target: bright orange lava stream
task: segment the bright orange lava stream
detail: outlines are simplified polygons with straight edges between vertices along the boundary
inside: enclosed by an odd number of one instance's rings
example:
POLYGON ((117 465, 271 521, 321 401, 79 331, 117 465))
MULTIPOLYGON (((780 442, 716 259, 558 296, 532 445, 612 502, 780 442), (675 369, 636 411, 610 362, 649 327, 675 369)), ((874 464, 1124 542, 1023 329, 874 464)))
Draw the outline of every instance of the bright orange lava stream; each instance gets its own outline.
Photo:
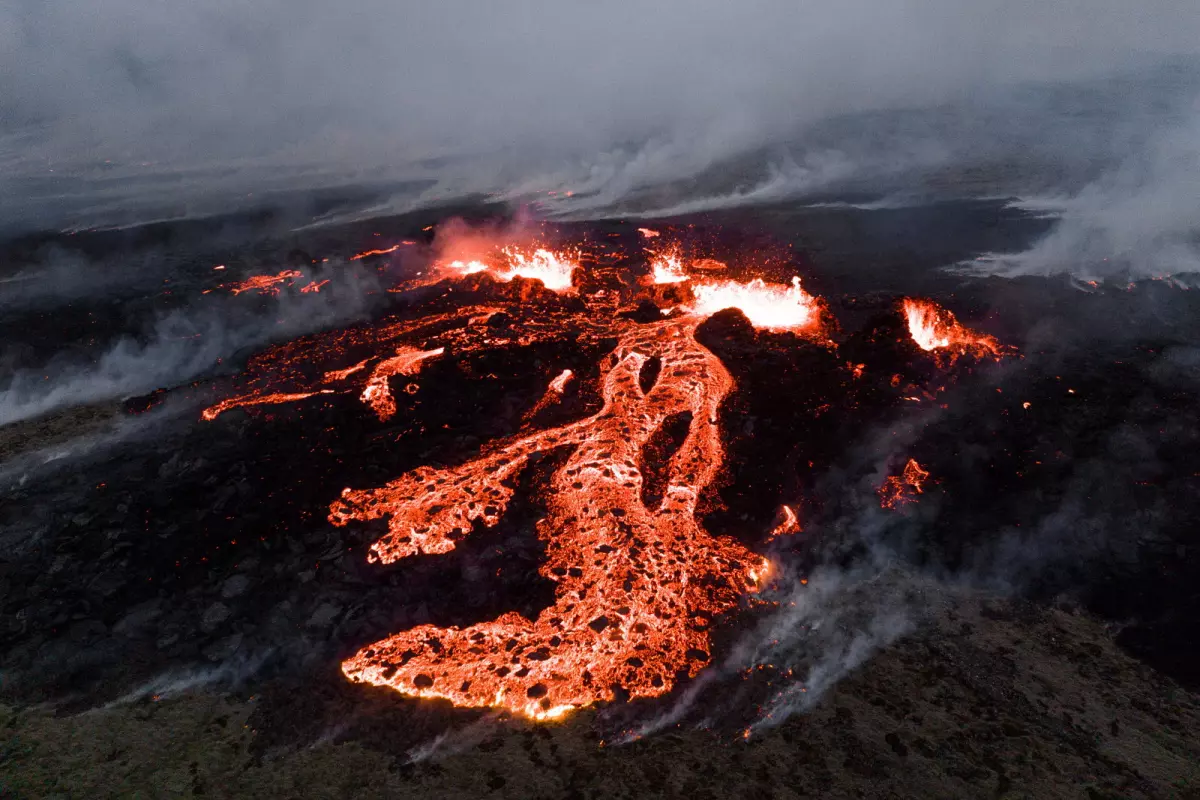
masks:
POLYGON ((720 360, 692 337, 698 320, 690 317, 640 327, 624 334, 603 381, 604 408, 592 418, 502 443, 477 460, 449 469, 419 468, 376 490, 345 490, 329 516, 336 525, 387 517, 390 532, 372 547, 372 558, 388 563, 414 555, 449 552, 477 521, 494 526, 512 497, 511 482, 534 454, 570 444, 576 449, 554 476, 547 497, 547 515, 536 528, 548 551, 540 573, 556 583, 556 602, 532 620, 510 612, 490 621, 462 628, 422 625, 366 647, 342 664, 346 676, 417 696, 445 698, 461 706, 497 706, 538 719, 554 718, 572 709, 615 697, 618 686, 632 697, 653 697, 669 691, 679 671, 692 676, 709 661, 709 629, 714 617, 737 607, 741 595, 758 587, 770 564, 732 540, 711 537, 694 519, 699 492, 713 479, 724 459, 717 423, 719 406, 734 384, 720 360), (669 463, 669 482, 662 501, 649 509, 642 503, 639 457, 644 445, 667 418, 682 411, 693 414, 689 434, 669 463), (640 368, 653 356, 663 362, 656 384, 644 393, 639 384, 640 368))
POLYGON ((427 351, 401 344, 394 345, 393 356, 377 360, 376 355, 344 368, 327 371, 314 378, 308 372, 306 367, 325 358, 338 358, 350 347, 380 348, 423 327, 434 326, 458 319, 469 323, 476 315, 494 312, 497 308, 475 306, 411 321, 392 323, 365 329, 349 329, 312 335, 272 348, 250 359, 245 377, 252 390, 205 408, 201 417, 207 422, 234 408, 294 402, 318 394, 330 394, 353 389, 347 383, 352 377, 374 365, 359 398, 374 410, 381 420, 389 419, 397 411, 388 382, 393 375, 416 375, 428 359, 442 355, 444 348, 427 351))
POLYGON ((358 253, 350 257, 349 261, 357 261, 371 256, 384 255, 398 251, 402 245, 398 244, 386 249, 373 249, 358 253))
POLYGON ((971 352, 977 355, 1000 355, 1001 348, 997 340, 990 336, 973 331, 961 325, 950 311, 929 300, 905 298, 901 303, 912 338, 918 346, 927 351, 940 350, 949 353, 952 361, 961 353, 971 352))
POLYGON ((233 408, 258 405, 281 404, 293 402, 311 397, 317 394, 331 394, 333 390, 324 390, 320 391, 291 393, 273 393, 257 395, 247 395, 230 398, 203 410, 202 417, 205 421, 211 421, 217 418, 220 414, 233 408))

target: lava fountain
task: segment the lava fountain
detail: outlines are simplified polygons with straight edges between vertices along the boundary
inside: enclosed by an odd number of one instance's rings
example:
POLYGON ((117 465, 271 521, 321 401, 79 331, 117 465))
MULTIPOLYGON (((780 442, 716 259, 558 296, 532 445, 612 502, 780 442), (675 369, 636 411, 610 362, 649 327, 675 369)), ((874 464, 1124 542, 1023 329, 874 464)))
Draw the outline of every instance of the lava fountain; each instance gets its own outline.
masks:
POLYGON ((745 284, 731 280, 704 282, 694 287, 693 291, 696 301, 693 307, 695 313, 706 316, 727 308, 739 308, 755 327, 770 329, 798 329, 813 328, 819 323, 820 307, 816 299, 802 289, 799 277, 793 277, 790 287, 767 283, 758 277, 745 284))
POLYGON ((953 313, 929 300, 905 298, 901 305, 913 341, 924 351, 938 351, 948 355, 951 362, 963 353, 972 353, 977 356, 999 356, 1001 349, 998 341, 993 337, 970 330, 959 323, 953 313))

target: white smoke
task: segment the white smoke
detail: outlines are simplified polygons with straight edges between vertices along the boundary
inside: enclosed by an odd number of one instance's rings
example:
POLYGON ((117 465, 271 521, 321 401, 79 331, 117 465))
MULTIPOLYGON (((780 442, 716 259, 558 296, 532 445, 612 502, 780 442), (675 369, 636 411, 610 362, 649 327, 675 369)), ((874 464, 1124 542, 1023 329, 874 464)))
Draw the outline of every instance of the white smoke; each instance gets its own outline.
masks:
POLYGON ((197 690, 217 686, 235 686, 249 679, 256 674, 272 655, 272 651, 268 650, 246 656, 234 656, 213 667, 183 667, 170 670, 152 678, 113 701, 94 710, 99 711, 148 699, 157 701, 171 698, 197 690))
POLYGON ((157 389, 173 387, 210 371, 243 348, 258 347, 277 340, 364 318, 371 305, 376 283, 355 273, 343 273, 316 294, 297 296, 287 292, 271 300, 266 312, 236 318, 228 304, 235 301, 222 298, 212 305, 174 311, 158 318, 141 340, 125 336, 89 364, 68 355, 60 355, 39 368, 22 369, 11 376, 0 395, 0 426, 21 421, 63 408, 131 397, 157 389))
POLYGON ((1023 207, 1058 219, 1054 228, 1027 252, 1016 254, 994 254, 971 265, 975 271, 1006 276, 1068 274, 1084 280, 1163 278, 1200 273, 1200 105, 1196 105, 1191 115, 1172 128, 1162 131, 1110 172, 1070 197, 1033 198, 1022 203, 1023 207))
POLYGON ((91 9, 63 0, 19 1, 0 8, 0 71, 10 78, 0 99, 0 209, 6 225, 75 225, 86 212, 139 205, 150 195, 186 214, 193 197, 218 208, 213 191, 230 201, 264 189, 422 177, 443 180, 442 195, 454 190, 508 193, 554 183, 577 185, 576 193, 617 198, 641 185, 688 177, 732 156, 782 142, 796 130, 821 119, 864 110, 932 106, 974 97, 987 88, 1024 81, 1059 81, 1106 74, 1200 51, 1200 12, 1191 0, 1152 0, 1134 5, 1114 0, 986 0, 968 5, 950 0, 860 0, 820 5, 768 0, 737 4, 706 0, 590 5, 533 2, 451 4, 359 0, 333 8, 313 0, 193 3, 122 0, 91 9))

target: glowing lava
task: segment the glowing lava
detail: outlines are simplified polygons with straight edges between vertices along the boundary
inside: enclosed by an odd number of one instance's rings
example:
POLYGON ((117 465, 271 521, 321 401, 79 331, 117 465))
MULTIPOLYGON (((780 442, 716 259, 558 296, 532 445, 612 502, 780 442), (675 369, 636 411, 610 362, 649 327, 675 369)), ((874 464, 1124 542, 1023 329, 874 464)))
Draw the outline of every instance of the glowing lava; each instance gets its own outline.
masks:
POLYGON ((465 275, 488 271, 488 265, 481 261, 477 260, 464 261, 460 260, 448 262, 447 266, 458 274, 465 275))
MULTIPOLYGON (((383 249, 373 249, 358 253, 350 257, 349 261, 354 261, 361 260, 365 258, 373 256, 386 255, 398 251, 402 245, 398 244, 389 248, 383 249)), ((402 244, 409 244, 408 241, 402 244)))
POLYGON ((242 396, 230 398, 203 410, 201 417, 206 421, 211 421, 217 418, 220 414, 237 407, 277 404, 283 404, 303 400, 318 394, 331 394, 333 390, 321 390, 321 391, 290 393, 274 393, 242 396))
POLYGON ((443 270, 454 277, 488 271, 500 280, 509 281, 516 277, 540 280, 547 289, 561 292, 571 288, 573 272, 578 266, 577 257, 571 254, 540 248, 528 251, 512 246, 501 249, 499 259, 504 263, 496 267, 490 259, 458 259, 442 263, 443 270))
POLYGON ((915 459, 909 459, 900 475, 888 476, 878 490, 881 507, 888 509, 894 509, 905 504, 915 502, 917 495, 923 494, 923 483, 929 476, 929 472, 923 469, 915 459))
POLYGON ((570 288, 572 284, 572 275, 577 266, 576 260, 564 254, 545 249, 536 249, 530 254, 512 247, 503 249, 508 259, 507 269, 501 271, 498 276, 503 280, 511 280, 515 277, 521 277, 541 280, 547 289, 555 291, 562 291, 570 288))
POLYGON ((698 525, 694 515, 699 494, 718 472, 724 459, 717 423, 719 406, 734 384, 720 360, 694 340, 695 318, 645 325, 623 334, 602 385, 604 408, 590 419, 497 444, 479 459, 446 470, 423 466, 376 490, 345 490, 329 515, 334 524, 387 518, 389 533, 372 547, 372 558, 388 563, 418 554, 446 553, 472 531, 472 522, 496 525, 513 495, 512 483, 534 454, 565 446, 575 447, 570 459, 551 477, 545 518, 538 523, 537 535, 546 542, 546 561, 539 572, 556 584, 555 603, 531 621, 513 612, 466 628, 421 625, 370 645, 342 664, 348 678, 391 687, 411 696, 445 698, 461 706, 500 707, 538 719, 557 717, 571 709, 614 698, 619 687, 631 697, 653 697, 669 691, 679 673, 694 675, 709 661, 711 619, 737 607, 742 594, 755 590, 769 563, 731 540, 712 537, 698 525), (660 503, 648 508, 642 502, 641 450, 666 419, 683 411, 692 414, 688 435, 668 464, 668 486, 660 503), (644 392, 639 383, 642 367, 652 358, 662 359, 656 383, 644 392))
POLYGON ((285 283, 290 286, 295 280, 302 277, 302 273, 297 270, 285 270, 273 275, 257 275, 240 282, 235 282, 217 287, 229 290, 232 294, 237 295, 247 291, 256 291, 262 294, 278 295, 281 287, 285 283))
MULTIPOLYGON (((203 411, 209 421, 230 408, 288 402, 323 394, 355 394, 383 421, 398 413, 389 380, 415 374, 448 349, 460 353, 573 337, 605 342, 606 357, 598 384, 603 406, 593 416, 550 429, 534 429, 537 413, 562 400, 574 373, 566 369, 550 380, 541 400, 524 416, 522 433, 485 446, 477 457, 452 467, 421 466, 378 488, 346 489, 328 509, 332 524, 386 520, 388 532, 371 547, 370 559, 385 563, 451 551, 478 528, 498 525, 527 466, 540 455, 559 450, 565 459, 537 491, 546 511, 535 527, 547 555, 538 572, 555 585, 554 602, 531 619, 513 612, 466 627, 415 626, 365 647, 341 664, 345 676, 417 697, 442 698, 460 706, 500 708, 536 719, 555 719, 576 708, 621 697, 644 698, 667 694, 681 675, 693 676, 709 663, 713 624, 758 589, 772 565, 731 539, 713 536, 696 521, 699 496, 721 470, 726 458, 717 419, 735 383, 720 360, 694 338, 698 326, 711 314, 735 306, 758 328, 825 334, 825 306, 794 278, 789 285, 716 279, 726 265, 709 259, 682 261, 674 252, 651 262, 655 283, 693 283, 657 294, 694 299, 665 320, 621 312, 635 297, 619 298, 607 288, 569 300, 535 292, 529 306, 472 306, 427 317, 317 334, 275 347, 251 359, 235 396, 203 411), (686 419, 686 434, 672 455, 655 456, 661 434, 677 430, 686 419), (642 486, 665 473, 664 488, 645 501, 642 486), (505 322, 492 326, 491 317, 502 310, 505 322)), ((477 249, 463 248, 433 269, 438 279, 487 272, 500 280, 535 278, 554 291, 570 291, 579 256, 545 249, 499 248, 492 240, 477 249)), ((904 311, 916 343, 934 352, 999 352, 995 340, 964 329, 950 313, 927 301, 905 300, 904 311)), ((882 506, 893 509, 921 494, 929 473, 910 459, 900 475, 890 476, 878 490, 882 506)), ((794 507, 783 506, 771 539, 803 530, 794 507)), ((864 364, 846 364, 849 374, 863 375, 864 364)), ((489 286, 499 296, 528 296, 489 286)))
POLYGON ((566 385, 572 378, 573 374, 572 370, 568 369, 559 374, 549 385, 549 390, 559 394, 561 394, 565 391, 566 385))
POLYGON ((910 334, 914 342, 924 351, 939 351, 952 361, 961 354, 969 352, 979 356, 993 355, 998 356, 1002 350, 996 338, 970 330, 958 323, 953 313, 928 300, 905 298, 902 303, 910 334))
POLYGON ((395 356, 377 363, 361 395, 361 400, 373 409, 382 422, 390 418, 396 413, 396 406, 389 387, 389 379, 396 375, 410 376, 419 372, 424 361, 439 356, 444 352, 444 347, 428 351, 405 347, 400 347, 395 356))
POLYGON ((689 280, 689 276, 684 272, 680 257, 676 251, 663 254, 656 254, 651 263, 653 280, 655 284, 667 284, 683 282, 689 280))
POLYGON ((780 521, 772 530, 768 536, 768 541, 781 536, 794 534, 802 532, 802 527, 794 510, 789 505, 782 505, 780 512, 780 521))
POLYGON ((202 419, 209 421, 234 408, 295 402, 316 395, 350 391, 355 388, 347 383, 352 377, 372 367, 359 397, 384 421, 394 415, 397 409, 388 382, 393 375, 416 375, 428 359, 441 355, 445 348, 426 350, 392 342, 422 328, 456 322, 467 325, 474 324, 498 309, 484 306, 472 306, 456 311, 415 320, 378 325, 374 328, 342 330, 313 335, 271 348, 251 358, 242 380, 251 390, 218 403, 202 411, 202 419), (390 343, 392 355, 387 357, 372 356, 346 367, 313 374, 312 365, 326 359, 343 358, 346 351, 353 348, 387 349, 390 343))
POLYGON ((731 307, 740 309, 755 327, 771 329, 801 329, 818 327, 821 310, 816 299, 801 288, 799 277, 793 277, 791 286, 769 284, 758 278, 746 283, 731 281, 710 282, 702 283, 694 287, 696 302, 693 309, 695 313, 706 316, 731 307))

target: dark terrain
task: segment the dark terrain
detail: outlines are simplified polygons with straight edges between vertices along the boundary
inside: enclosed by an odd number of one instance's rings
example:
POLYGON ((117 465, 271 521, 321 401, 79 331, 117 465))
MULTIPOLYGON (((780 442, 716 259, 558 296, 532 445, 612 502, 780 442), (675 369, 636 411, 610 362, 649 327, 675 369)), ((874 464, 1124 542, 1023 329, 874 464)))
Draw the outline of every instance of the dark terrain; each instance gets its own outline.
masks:
MULTIPOLYGON (((153 345, 167 316, 237 329, 221 358, 171 382, 150 375, 132 391, 99 394, 0 426, 0 797, 209 796, 537 796, 1200 797, 1200 474, 1200 295, 1156 281, 1089 287, 1061 278, 1000 279, 940 270, 988 252, 1022 249, 1048 226, 993 200, 878 211, 774 206, 669 220, 550 225, 546 235, 609 255, 589 263, 635 307, 633 272, 644 269, 638 225, 669 231, 700 252, 779 283, 798 273, 838 322, 836 354, 786 334, 755 332, 737 312, 721 312, 702 327, 703 343, 722 359, 738 384, 722 411, 728 462, 705 504, 704 526, 776 557, 788 576, 872 573, 829 625, 851 633, 902 594, 910 628, 801 713, 743 740, 742 733, 787 679, 722 673, 675 726, 625 745, 617 737, 674 701, 583 711, 543 727, 346 683, 337 664, 365 643, 416 624, 463 625, 512 609, 531 616, 549 603, 532 526, 540 511, 529 490, 495 529, 472 537, 452 553, 382 568, 365 560, 378 528, 330 526, 325 516, 342 487, 379 485, 422 463, 455 463, 524 425, 550 379, 570 367, 575 388, 535 422, 547 427, 595 413, 598 364, 614 343, 587 339, 568 327, 558 339, 453 356, 433 364, 387 423, 345 397, 231 412, 201 424, 199 410, 223 396, 248 355, 299 334, 478 301, 512 303, 514 315, 553 315, 574 302, 534 288, 481 283, 386 292, 424 267, 405 253, 344 259, 406 239, 424 245, 451 215, 484 221, 508 210, 475 204, 350 225, 297 231, 275 211, 103 232, 28 236, 0 244, 0 316, 0 362, 14 375, 47 365, 48 381, 83 372, 122 341, 153 345), (895 303, 903 296, 930 297, 1018 352, 1002 361, 970 361, 943 372, 901 337, 895 303), (227 281, 289 268, 350 283, 355 295, 306 320, 309 300, 285 288, 282 298, 203 292, 227 281), (931 474, 930 488, 898 513, 878 508, 878 479, 913 457, 931 474), (804 532, 767 542, 782 503, 797 508, 804 532), (446 734, 441 751, 410 764, 412 753, 446 734), (847 383, 845 362, 870 364, 861 381, 847 383), (58 268, 75 282, 39 279, 58 268), (909 402, 900 387, 930 392, 909 402)), ((785 650, 802 676, 829 640, 813 630, 785 650)), ((725 652, 770 609, 723 621, 725 652)), ((521 478, 527 491, 544 478, 539 465, 521 478)))

